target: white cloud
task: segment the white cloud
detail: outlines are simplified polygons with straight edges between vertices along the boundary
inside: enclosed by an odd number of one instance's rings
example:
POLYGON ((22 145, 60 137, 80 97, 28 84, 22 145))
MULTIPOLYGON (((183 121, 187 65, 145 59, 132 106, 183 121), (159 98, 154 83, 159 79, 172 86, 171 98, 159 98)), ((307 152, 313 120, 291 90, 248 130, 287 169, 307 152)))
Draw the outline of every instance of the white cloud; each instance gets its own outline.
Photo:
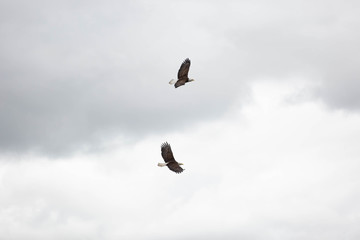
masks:
POLYGON ((360 181, 358 174, 360 152, 357 145, 360 139, 359 115, 338 111, 330 111, 320 102, 303 101, 296 104, 288 104, 288 99, 298 94, 298 89, 306 89, 307 85, 279 84, 260 81, 253 87, 254 101, 239 109, 234 105, 233 110, 221 119, 162 136, 152 135, 132 146, 112 145, 105 152, 51 161, 28 155, 26 161, 2 161, 0 168, 0 191, 2 195, 0 202, 0 235, 7 238, 20 239, 36 238, 41 239, 116 239, 120 238, 133 239, 216 239, 220 236, 250 239, 357 239, 359 235, 358 227, 360 210, 357 206, 360 195, 358 188, 360 181), (155 165, 161 160, 160 145, 164 141, 170 142, 177 160, 185 163, 185 172, 179 175, 155 165))
POLYGON ((356 1, 318 1, 312 2, 279 0, 274 2, 204 1, 136 1, 76 2, 64 1, 44 3, 36 1, 1 2, 0 27, 0 130, 0 237, 8 239, 220 239, 358 239, 360 218, 358 169, 360 130, 359 123, 358 64, 359 20, 356 1), (185 172, 179 175, 155 165, 161 161, 160 146, 165 140, 171 144, 177 160, 185 164, 185 172), (190 75, 197 80, 190 85, 176 90, 166 83, 174 77, 181 62, 186 56, 192 60, 190 75))

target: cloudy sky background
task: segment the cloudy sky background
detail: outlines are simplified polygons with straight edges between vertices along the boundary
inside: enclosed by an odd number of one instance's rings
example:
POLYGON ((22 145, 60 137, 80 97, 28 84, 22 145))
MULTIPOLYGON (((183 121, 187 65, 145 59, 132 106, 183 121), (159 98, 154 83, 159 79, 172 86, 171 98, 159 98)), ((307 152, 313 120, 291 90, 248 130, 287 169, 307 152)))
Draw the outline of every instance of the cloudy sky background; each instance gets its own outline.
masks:
POLYGON ((0 1, 0 239, 276 239, 359 239, 360 209, 359 145, 360 139, 360 31, 360 3, 356 1, 139 1, 0 1), (165 140, 171 144, 177 160, 184 163, 185 172, 180 175, 156 166, 161 161, 160 146, 165 140), (195 81, 175 90, 167 81, 175 77, 180 64, 187 56, 192 60, 190 75, 195 81))

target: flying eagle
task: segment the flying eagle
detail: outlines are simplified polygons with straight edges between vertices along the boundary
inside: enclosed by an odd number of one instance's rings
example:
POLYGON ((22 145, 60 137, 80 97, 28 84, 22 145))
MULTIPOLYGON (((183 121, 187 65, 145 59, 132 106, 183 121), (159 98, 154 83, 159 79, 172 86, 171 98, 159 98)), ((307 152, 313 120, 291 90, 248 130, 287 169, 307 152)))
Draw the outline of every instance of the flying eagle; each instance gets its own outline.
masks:
POLYGON ((186 58, 183 63, 182 63, 178 72, 178 80, 173 79, 168 83, 173 85, 176 80, 175 87, 175 88, 179 87, 185 84, 185 83, 194 81, 194 79, 190 79, 188 78, 188 74, 191 62, 190 62, 189 58, 186 58))
POLYGON ((183 165, 182 163, 178 163, 174 158, 171 148, 170 144, 169 144, 166 142, 161 145, 161 154, 165 162, 166 163, 158 163, 158 166, 161 167, 167 166, 170 170, 175 172, 177 173, 182 173, 184 169, 179 165, 183 165))

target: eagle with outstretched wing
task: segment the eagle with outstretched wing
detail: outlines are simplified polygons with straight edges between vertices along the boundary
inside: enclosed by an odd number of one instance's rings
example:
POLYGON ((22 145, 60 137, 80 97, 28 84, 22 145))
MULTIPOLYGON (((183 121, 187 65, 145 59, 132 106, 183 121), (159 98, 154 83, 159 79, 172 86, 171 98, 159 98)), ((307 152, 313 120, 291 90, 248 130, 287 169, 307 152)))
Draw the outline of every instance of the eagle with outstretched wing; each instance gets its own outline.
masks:
POLYGON ((183 63, 182 63, 178 72, 178 80, 175 82, 175 79, 172 79, 169 83, 169 84, 173 84, 175 83, 175 88, 179 87, 185 84, 185 83, 194 81, 194 79, 190 79, 188 76, 188 74, 190 66, 191 63, 189 58, 186 58, 183 63))
POLYGON ((166 142, 161 145, 161 154, 165 162, 166 163, 158 163, 158 166, 161 167, 167 166, 170 170, 176 172, 176 173, 180 173, 184 171, 184 169, 179 165, 183 165, 182 163, 178 163, 175 159, 172 152, 171 147, 169 143, 166 142))

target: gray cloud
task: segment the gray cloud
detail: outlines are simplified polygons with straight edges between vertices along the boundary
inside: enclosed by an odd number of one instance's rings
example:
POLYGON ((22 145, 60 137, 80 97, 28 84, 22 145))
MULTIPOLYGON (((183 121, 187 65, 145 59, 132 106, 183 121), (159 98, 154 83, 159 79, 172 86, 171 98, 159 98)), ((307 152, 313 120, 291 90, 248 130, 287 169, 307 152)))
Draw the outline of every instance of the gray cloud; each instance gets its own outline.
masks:
POLYGON ((242 56, 242 63, 245 67, 244 75, 250 78, 258 77, 263 78, 287 79, 291 77, 301 77, 315 82, 320 85, 312 91, 314 97, 322 99, 330 107, 358 111, 360 106, 359 89, 359 79, 360 73, 358 67, 360 63, 360 51, 357 44, 360 39, 360 34, 357 30, 360 26, 360 21, 357 10, 360 4, 355 1, 348 1, 341 3, 334 1, 319 1, 306 3, 302 1, 289 2, 279 1, 275 4, 271 2, 260 5, 248 5, 226 15, 226 19, 232 23, 224 28, 213 22, 217 26, 217 31, 227 35, 229 40, 234 44, 236 50, 234 55, 242 56))
POLYGON ((357 2, 318 1, 310 3, 281 1, 257 4, 231 1, 224 3, 201 1, 194 3, 157 1, 150 3, 139 1, 76 2, 62 1, 52 3, 17 1, 1 3, 1 41, 0 72, 1 78, 0 101, 0 150, 18 152, 33 150, 55 154, 65 154, 80 149, 92 149, 108 139, 120 136, 130 141, 148 134, 175 131, 196 123, 221 116, 239 95, 247 98, 247 82, 258 78, 285 79, 289 76, 298 76, 321 82, 321 86, 313 91, 313 95, 322 99, 332 107, 359 110, 358 78, 359 52, 357 47, 359 22, 356 11, 357 2), (181 61, 187 57, 192 59, 190 74, 197 81, 177 90, 166 83, 175 76, 181 61))
MULTIPOLYGON (((20 151, 32 149, 59 154, 97 143, 102 139, 119 135, 134 138, 150 133, 181 129, 202 119, 214 118, 226 111, 228 105, 236 96, 236 90, 218 82, 223 82, 221 71, 208 72, 219 64, 211 54, 202 55, 207 49, 201 47, 203 39, 197 40, 195 36, 187 36, 179 33, 179 28, 189 28, 194 31, 190 20, 184 22, 181 18, 170 19, 175 9, 165 12, 155 6, 133 4, 124 2, 108 4, 77 4, 59 2, 54 5, 36 6, 28 9, 26 5, 17 6, 13 3, 3 4, 2 11, 14 13, 2 15, 1 33, 6 37, 2 39, 1 76, 1 131, 0 146, 2 150, 20 151), (189 74, 197 80, 191 87, 176 89, 166 83, 172 78, 175 78, 179 67, 185 57, 190 57, 194 62, 189 74)), ((218 40, 208 40, 209 46, 218 40)))

